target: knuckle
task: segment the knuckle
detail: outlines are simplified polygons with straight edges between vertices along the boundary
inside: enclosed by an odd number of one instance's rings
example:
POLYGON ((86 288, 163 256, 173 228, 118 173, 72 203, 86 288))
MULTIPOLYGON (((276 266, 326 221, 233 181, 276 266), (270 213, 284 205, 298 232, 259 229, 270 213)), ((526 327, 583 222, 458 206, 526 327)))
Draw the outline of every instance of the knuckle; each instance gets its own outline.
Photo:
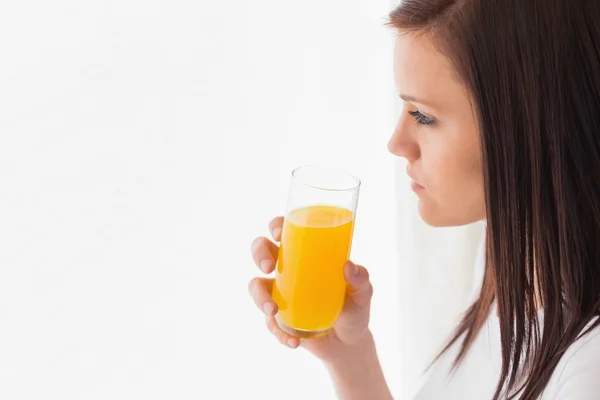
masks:
POLYGON ((275 335, 280 343, 284 345, 286 345, 286 334, 277 327, 276 326, 276 331, 275 335))
POLYGON ((268 248, 270 241, 265 237, 260 237, 258 241, 257 242, 256 252, 258 253, 265 252, 265 249, 269 249, 268 248))
POLYGON ((285 335, 278 327, 276 323, 275 318, 271 317, 267 319, 267 325, 268 329, 279 342, 284 345, 286 344, 286 340, 285 335))
POLYGON ((270 317, 267 317, 266 320, 267 329, 274 335, 276 336, 276 331, 275 322, 274 318, 270 317))
POLYGON ((374 290, 373 289, 373 285, 369 282, 365 290, 367 295, 369 299, 372 298, 374 290))
POLYGON ((271 252, 269 249, 269 240, 263 237, 258 238, 252 252, 253 257, 257 263, 263 259, 271 257, 271 252))
POLYGON ((259 246, 261 239, 261 237, 257 237, 252 241, 251 246, 251 252, 254 254, 259 246))
POLYGON ((283 346, 288 347, 287 343, 287 339, 286 335, 282 333, 279 337, 278 336, 279 341, 283 346))
POLYGON ((249 282, 248 287, 248 291, 251 296, 254 297, 256 296, 258 284, 258 279, 256 278, 254 278, 249 282))
POLYGON ((360 266, 360 268, 361 268, 364 275, 364 279, 365 279, 369 281, 370 281, 370 276, 369 272, 364 266, 360 266))
POLYGON ((269 230, 271 231, 276 228, 281 228, 282 226, 283 221, 283 217, 279 216, 277 216, 270 221, 269 226, 269 230))

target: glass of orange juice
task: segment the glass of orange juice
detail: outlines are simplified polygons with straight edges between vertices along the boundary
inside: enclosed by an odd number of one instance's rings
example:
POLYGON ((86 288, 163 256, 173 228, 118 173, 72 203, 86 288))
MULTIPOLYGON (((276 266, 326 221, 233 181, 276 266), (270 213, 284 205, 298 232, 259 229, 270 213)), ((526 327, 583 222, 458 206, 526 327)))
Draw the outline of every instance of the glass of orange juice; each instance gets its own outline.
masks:
POLYGON ((359 191, 361 182, 358 178, 334 168, 319 166, 304 166, 295 169, 292 173, 291 182, 283 228, 272 295, 279 308, 276 319, 281 329, 294 336, 302 338, 313 338, 323 336, 331 330, 343 308, 347 285, 344 276, 344 263, 349 260, 359 191))

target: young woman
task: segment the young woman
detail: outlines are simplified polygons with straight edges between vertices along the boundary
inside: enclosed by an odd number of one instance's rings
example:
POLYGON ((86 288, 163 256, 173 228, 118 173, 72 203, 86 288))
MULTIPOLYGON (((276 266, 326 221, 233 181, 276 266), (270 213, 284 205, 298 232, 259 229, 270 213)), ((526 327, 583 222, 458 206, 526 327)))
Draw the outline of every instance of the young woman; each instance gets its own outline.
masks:
MULTIPOLYGON (((519 399, 572 400, 600 399, 600 177, 600 3, 596 0, 405 0, 390 14, 390 24, 398 33, 395 44, 394 70, 397 89, 405 109, 389 142, 389 152, 406 159, 422 218, 432 226, 456 226, 486 220, 486 251, 480 261, 484 276, 479 294, 446 347, 432 365, 424 385, 416 395, 417 400, 519 399)), ((267 327, 282 343, 294 348, 301 345, 325 362, 340 399, 391 399, 368 326, 371 289, 366 268, 349 262, 344 266, 349 288, 345 309, 331 334, 320 339, 299 341, 278 329, 274 319, 277 309, 270 296, 271 280, 258 278, 252 281, 249 289, 258 307, 267 314, 267 327)), ((275 243, 263 237, 253 241, 253 259, 267 274, 273 270, 278 249, 275 243)), ((275 218, 269 225, 274 240, 279 241, 283 218, 275 218)))

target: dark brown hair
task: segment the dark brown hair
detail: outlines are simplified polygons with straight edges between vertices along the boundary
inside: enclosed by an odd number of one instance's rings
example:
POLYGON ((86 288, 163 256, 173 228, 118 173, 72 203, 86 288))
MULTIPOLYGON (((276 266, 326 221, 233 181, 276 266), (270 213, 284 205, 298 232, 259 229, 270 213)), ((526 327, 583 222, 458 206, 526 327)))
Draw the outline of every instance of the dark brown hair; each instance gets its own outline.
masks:
POLYGON ((454 363, 455 368, 462 361, 489 314, 495 299, 500 323, 502 355, 502 369, 494 400, 505 394, 510 399, 533 400, 540 396, 557 364, 569 346, 600 323, 599 318, 584 331, 585 327, 600 311, 600 6, 596 0, 405 0, 390 15, 390 24, 402 33, 428 35, 441 53, 448 57, 469 90, 478 120, 481 137, 487 225, 487 257, 485 278, 479 298, 468 310, 444 352, 462 337, 461 350, 454 363), (543 308, 543 323, 536 317, 540 304, 543 308))

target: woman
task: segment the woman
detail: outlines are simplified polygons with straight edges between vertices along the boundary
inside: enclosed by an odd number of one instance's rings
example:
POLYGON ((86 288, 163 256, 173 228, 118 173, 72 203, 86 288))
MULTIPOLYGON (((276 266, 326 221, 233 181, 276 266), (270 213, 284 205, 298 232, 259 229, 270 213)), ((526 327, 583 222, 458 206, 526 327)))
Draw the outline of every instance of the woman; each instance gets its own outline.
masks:
MULTIPOLYGON (((393 154, 406 158, 422 218, 432 226, 456 226, 486 220, 486 252, 481 261, 484 275, 479 296, 465 314, 454 336, 432 365, 427 380, 415 399, 600 399, 600 181, 600 5, 597 0, 405 0, 390 15, 390 24, 398 33, 395 44, 394 71, 397 89, 405 107, 388 147, 393 154)), ((281 342, 294 348, 301 345, 325 362, 341 399, 391 399, 368 326, 371 289, 366 269, 349 262, 343 268, 350 288, 344 310, 333 332, 323 338, 300 342, 279 330, 272 316, 278 311, 270 296, 271 280, 256 278, 249 289, 257 305, 267 314, 267 327, 281 342)), ((267 274, 273 270, 278 245, 263 237, 253 241, 253 259, 267 274)), ((274 240, 278 242, 283 219, 277 218, 269 224, 274 240)))

